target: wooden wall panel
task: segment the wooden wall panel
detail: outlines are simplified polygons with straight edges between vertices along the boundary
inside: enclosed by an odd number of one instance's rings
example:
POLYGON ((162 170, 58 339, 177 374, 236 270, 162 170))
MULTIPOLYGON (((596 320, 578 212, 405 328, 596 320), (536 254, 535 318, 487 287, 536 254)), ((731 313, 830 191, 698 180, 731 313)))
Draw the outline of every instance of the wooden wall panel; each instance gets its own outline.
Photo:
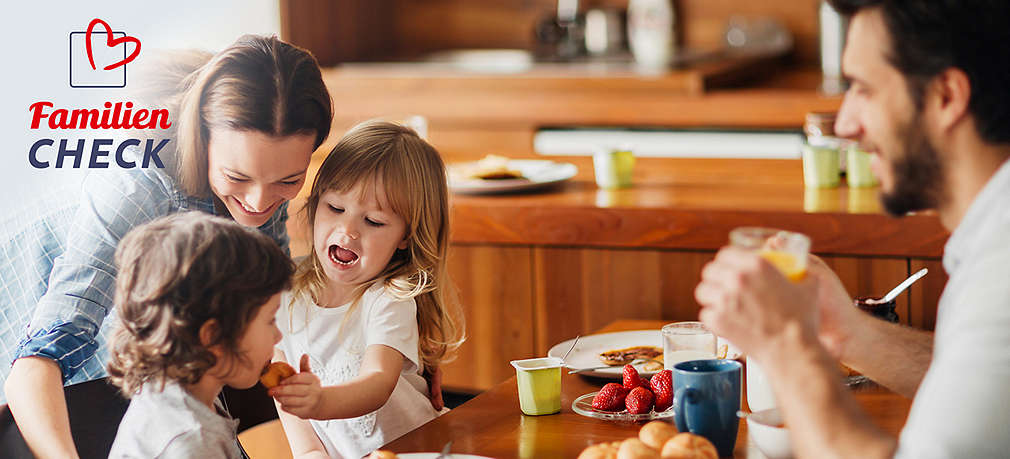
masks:
POLYGON ((923 268, 928 268, 930 272, 909 289, 910 299, 910 325, 925 330, 934 330, 936 321, 937 309, 940 296, 947 282, 948 278, 942 264, 939 259, 918 259, 912 258, 910 262, 910 273, 914 273, 923 268))
POLYGON ((774 18, 780 22, 794 35, 795 49, 795 57, 798 61, 806 63, 819 63, 819 43, 818 0, 793 0, 759 1, 737 0, 678 0, 676 3, 680 21, 683 26, 682 37, 686 43, 698 46, 716 46, 722 43, 727 20, 734 15, 749 18, 774 18))
MULTIPOLYGON (((499 0, 495 1, 449 0, 396 0, 396 29, 399 36, 398 49, 406 55, 413 55, 453 48, 531 48, 534 43, 533 29, 537 20, 556 12, 557 2, 553 0, 499 0)), ((734 0, 674 0, 678 41, 687 45, 708 47, 721 46, 727 20, 735 15, 753 18, 768 17, 778 20, 793 33, 796 44, 796 58, 803 62, 814 63, 818 58, 818 0, 786 0, 764 1, 734 0)), ((627 9, 628 0, 592 0, 580 2, 580 8, 606 7, 620 9, 627 9)))
MULTIPOLYGON (((281 29, 283 38, 313 51, 325 66, 351 61, 385 60, 414 57, 440 50, 466 48, 513 48, 530 49, 534 44, 533 30, 537 21, 556 12, 555 0, 507 0, 485 1, 459 0, 374 0, 366 2, 351 0, 280 0, 281 29)), ((768 17, 777 19, 794 34, 796 45, 795 57, 802 63, 816 63, 818 56, 818 0, 785 0, 763 1, 737 0, 675 0, 678 41, 690 46, 720 46, 728 18, 735 15, 753 18, 768 17)), ((581 8, 605 7, 626 9, 628 0, 587 0, 579 3, 581 8)))
POLYGON ((332 66, 342 62, 372 60, 397 53, 393 14, 394 0, 370 0, 366 2, 351 0, 279 0, 281 38, 287 41, 312 51, 322 66, 332 66))
POLYGON ((556 343, 597 329, 617 319, 660 319, 672 321, 696 320, 698 307, 693 298, 694 287, 700 278, 700 268, 714 255, 709 252, 683 252, 639 250, 557 248, 534 248, 535 306, 537 321, 536 351, 543 354, 556 343))
POLYGON ((534 357, 534 331, 531 265, 531 249, 523 247, 505 247, 456 245, 451 248, 448 263, 451 278, 459 293, 458 297, 466 318, 467 340, 460 350, 457 360, 444 365, 444 385, 448 388, 471 390, 484 390, 511 376, 515 371, 509 364, 510 360, 534 357))
POLYGON ((662 267, 666 267, 664 274, 662 286, 663 311, 662 318, 671 321, 680 321, 697 320, 700 305, 694 300, 694 291, 701 279, 701 271, 707 263, 714 259, 715 251, 664 251, 660 253, 662 267))
MULTIPOLYGON (((880 258, 858 257, 824 256, 824 260, 837 274, 851 297, 868 296, 880 297, 904 280, 908 275, 908 260, 904 258, 880 258)), ((896 311, 901 322, 906 325, 910 323, 909 304, 909 296, 907 292, 896 299, 896 311)))

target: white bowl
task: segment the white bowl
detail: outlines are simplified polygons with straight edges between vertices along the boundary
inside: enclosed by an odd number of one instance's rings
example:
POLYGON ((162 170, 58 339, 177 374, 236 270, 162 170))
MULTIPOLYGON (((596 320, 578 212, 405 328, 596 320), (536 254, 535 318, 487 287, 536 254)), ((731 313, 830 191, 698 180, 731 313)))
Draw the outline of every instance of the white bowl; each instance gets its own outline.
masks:
POLYGON ((793 458, 788 428, 783 427, 776 427, 783 425, 783 419, 778 409, 774 408, 751 413, 747 418, 748 433, 759 450, 769 459, 788 459, 793 458))

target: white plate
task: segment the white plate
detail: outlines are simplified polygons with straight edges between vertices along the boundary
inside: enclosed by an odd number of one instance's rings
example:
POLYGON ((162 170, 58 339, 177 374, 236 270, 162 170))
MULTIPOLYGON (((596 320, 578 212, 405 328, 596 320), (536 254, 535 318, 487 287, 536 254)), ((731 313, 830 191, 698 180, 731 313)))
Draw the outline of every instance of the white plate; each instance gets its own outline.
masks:
POLYGON ((508 160, 508 167, 520 171, 524 178, 520 179, 491 180, 471 179, 461 179, 453 177, 453 174, 449 173, 449 189, 454 192, 468 194, 484 194, 531 190, 562 182, 570 179, 576 175, 577 167, 570 163, 562 163, 546 160, 508 160))
MULTIPOLYGON (((635 346, 654 346, 662 348, 663 344, 660 330, 635 330, 582 336, 579 340, 578 344, 567 358, 567 366, 573 369, 603 366, 598 354, 609 350, 620 349, 635 346)), ((622 379, 623 366, 615 366, 609 368, 587 371, 578 374, 596 377, 614 379, 622 379)), ((573 338, 557 344, 548 351, 548 357, 562 357, 567 350, 572 346, 573 338)), ((737 358, 742 354, 733 346, 729 345, 720 337, 717 342, 721 346, 725 344, 729 346, 727 358, 737 358)), ((656 371, 645 371, 640 363, 636 368, 642 376, 652 376, 656 371)))
MULTIPOLYGON (((440 453, 432 452, 430 453, 398 453, 396 457, 403 459, 436 459, 440 453)), ((489 457, 476 455, 455 453, 450 453, 447 457, 451 459, 494 459, 489 457)))

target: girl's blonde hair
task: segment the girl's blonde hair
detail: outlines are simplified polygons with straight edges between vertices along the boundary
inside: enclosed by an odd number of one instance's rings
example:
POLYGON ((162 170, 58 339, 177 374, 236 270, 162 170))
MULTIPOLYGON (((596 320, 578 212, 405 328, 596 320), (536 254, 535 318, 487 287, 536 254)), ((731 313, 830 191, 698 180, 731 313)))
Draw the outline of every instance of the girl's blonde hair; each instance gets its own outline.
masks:
POLYGON ((115 307, 119 321, 111 341, 111 357, 108 367, 111 382, 119 387, 128 398, 149 382, 162 387, 168 381, 194 385, 218 360, 208 348, 220 345, 228 363, 245 362, 239 344, 250 322, 270 298, 290 286, 294 267, 289 257, 266 235, 228 220, 194 211, 170 215, 134 228, 118 244, 115 257, 118 272, 116 280, 115 307), (216 324, 211 342, 205 345, 200 338, 200 328, 211 319, 216 324))
POLYGON ((217 54, 195 51, 162 52, 140 67, 138 87, 132 89, 145 102, 168 108, 171 115, 175 117, 169 132, 176 140, 173 164, 166 165, 185 193, 195 197, 208 197, 210 193, 207 153, 211 129, 216 128, 261 132, 273 136, 309 134, 315 137, 314 149, 323 143, 329 133, 333 115, 331 101, 316 60, 308 51, 282 41, 273 36, 245 35, 217 54))
MULTIPOLYGON (((426 368, 432 368, 449 359, 464 340, 462 317, 455 301, 448 301, 450 284, 446 268, 449 228, 448 196, 445 167, 439 153, 412 130, 390 122, 370 121, 357 125, 341 139, 321 165, 304 208, 310 241, 314 241, 313 224, 321 196, 328 191, 346 192, 358 185, 369 190, 376 179, 381 180, 392 211, 405 220, 407 249, 396 251, 387 266, 375 279, 357 287, 352 310, 365 290, 380 281, 393 296, 401 299, 414 298, 417 308, 417 322, 419 330, 419 353, 426 368)), ((308 295, 317 300, 325 284, 325 274, 318 258, 313 254, 300 262, 294 278, 294 296, 308 295)))

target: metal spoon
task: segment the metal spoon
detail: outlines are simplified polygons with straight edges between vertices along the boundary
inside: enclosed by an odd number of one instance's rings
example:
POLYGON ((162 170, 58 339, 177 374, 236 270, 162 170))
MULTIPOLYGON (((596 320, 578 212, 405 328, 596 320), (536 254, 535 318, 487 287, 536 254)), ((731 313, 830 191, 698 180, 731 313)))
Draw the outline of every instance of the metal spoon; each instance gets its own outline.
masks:
POLYGON ((439 459, 448 458, 450 457, 450 451, 452 443, 452 440, 449 440, 443 447, 439 454, 435 459, 439 459))
POLYGON ((566 361, 566 360, 569 355, 574 349, 578 342, 581 336, 582 335, 577 335, 568 351, 565 353, 561 359, 563 363, 567 366, 566 361))
POLYGON ((924 268, 909 277, 900 284, 886 294, 881 301, 885 303, 892 301, 900 294, 912 284, 928 273, 928 268, 924 268))

